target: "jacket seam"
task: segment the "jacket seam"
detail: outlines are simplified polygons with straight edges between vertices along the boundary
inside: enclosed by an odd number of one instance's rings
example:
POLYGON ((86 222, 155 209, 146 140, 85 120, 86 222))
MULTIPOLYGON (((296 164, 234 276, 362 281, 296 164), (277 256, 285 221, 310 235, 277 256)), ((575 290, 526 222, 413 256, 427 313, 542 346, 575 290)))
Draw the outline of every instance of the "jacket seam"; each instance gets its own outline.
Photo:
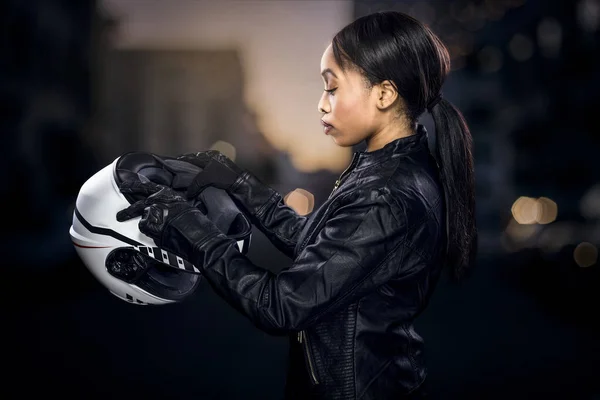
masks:
POLYGON ((266 286, 262 289, 262 291, 259 295, 259 300, 258 304, 265 309, 269 300, 270 291, 268 285, 264 285, 266 286))
POLYGON ((408 392, 407 391, 406 395, 410 395, 411 394, 421 387, 423 385, 427 378, 427 373, 426 373, 424 378, 408 392))
MULTIPOLYGON (((441 200, 439 196, 437 200, 432 207, 428 209, 424 216, 408 228, 406 232, 407 237, 415 227, 419 225, 426 220, 431 216, 433 212, 433 208, 438 205, 441 200)), ((416 253, 423 260, 427 260, 427 256, 423 254, 420 250, 415 247, 413 242, 407 239, 406 243, 407 247, 416 253)), ((392 215, 398 224, 400 224, 400 222, 395 214, 392 211, 392 215)), ((394 202, 400 207, 402 207, 395 200, 394 202)), ((436 223, 437 225, 437 220, 434 220, 436 223)))
POLYGON ((357 166, 355 169, 355 171, 364 171, 369 169, 375 166, 377 166, 383 163, 393 161, 396 157, 391 157, 389 158, 385 158, 378 161, 375 161, 367 165, 363 166, 357 166))
MULTIPOLYGON (((280 327, 272 316, 267 312, 262 312, 263 306, 259 304, 256 305, 262 310, 259 310, 259 315, 264 314, 265 318, 270 322, 272 327, 276 329, 279 329, 280 327)), ((267 291, 266 287, 263 291, 267 291)), ((259 296, 262 296, 262 292, 261 295, 259 296)))
POLYGON ((321 219, 320 217, 319 222, 313 223, 313 229, 306 233, 306 236, 298 248, 298 252, 296 252, 296 255, 303 250, 308 242, 312 237, 317 229, 321 224, 330 214, 332 208, 340 202, 342 197, 343 198, 355 192, 351 192, 344 194, 342 194, 340 198, 336 199, 329 204, 324 214, 321 219))
MULTIPOLYGON (((422 251, 415 247, 413 242, 411 241, 407 241, 407 247, 409 248, 417 254, 418 254, 420 258, 424 261, 428 259, 426 255, 422 253, 422 251)), ((433 211, 428 211, 421 219, 412 226, 410 230, 407 230, 407 235, 418 225, 419 225, 429 218, 432 212, 433 211)))
POLYGON ((387 368, 392 363, 392 359, 388 359, 376 374, 369 381, 365 386, 361 395, 357 398, 358 400, 362 398, 366 393, 368 389, 387 368))
POLYGON ((389 175, 385 182, 384 188, 385 187, 387 188, 388 185, 390 180, 391 180, 391 177, 395 175, 397 171, 400 166, 400 164, 401 163, 397 162, 395 167, 394 168, 393 172, 390 174, 389 175))
POLYGON ((406 346, 406 353, 408 357, 408 361, 410 361, 410 365, 411 371, 415 371, 415 360, 414 360, 412 352, 410 350, 412 347, 412 336, 408 330, 406 329, 406 325, 403 325, 402 328, 408 339, 408 342, 406 346))
MULTIPOLYGON (((256 219, 260 222, 260 219, 268 206, 275 202, 276 200, 280 198, 280 194, 278 192, 274 192, 269 198, 259 209, 255 214, 256 219)), ((289 239, 284 236, 279 235, 275 230, 269 230, 277 239, 289 246, 294 246, 295 242, 289 239)), ((261 225, 263 225, 261 221, 261 225)))

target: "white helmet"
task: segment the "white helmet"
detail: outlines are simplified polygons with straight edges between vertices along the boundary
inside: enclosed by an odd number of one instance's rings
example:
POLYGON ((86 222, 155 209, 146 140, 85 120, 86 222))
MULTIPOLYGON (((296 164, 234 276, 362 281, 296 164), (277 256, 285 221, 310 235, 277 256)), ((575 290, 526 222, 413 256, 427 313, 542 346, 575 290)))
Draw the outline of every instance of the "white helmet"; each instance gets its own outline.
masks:
MULTIPOLYGON (((157 247, 153 239, 141 233, 138 227, 140 216, 120 223, 115 219, 118 212, 141 198, 120 193, 118 183, 126 179, 138 179, 142 181, 150 181, 184 191, 201 168, 187 162, 171 158, 162 157, 149 153, 135 152, 123 155, 88 179, 80 189, 76 202, 70 234, 76 250, 84 264, 101 284, 118 297, 133 304, 165 304, 180 301, 191 294, 200 284, 201 276, 198 268, 180 257, 157 247)), ((252 227, 248 219, 237 207, 229 195, 221 189, 208 186, 194 202, 223 233, 236 241, 240 252, 247 253, 250 244, 252 227)))

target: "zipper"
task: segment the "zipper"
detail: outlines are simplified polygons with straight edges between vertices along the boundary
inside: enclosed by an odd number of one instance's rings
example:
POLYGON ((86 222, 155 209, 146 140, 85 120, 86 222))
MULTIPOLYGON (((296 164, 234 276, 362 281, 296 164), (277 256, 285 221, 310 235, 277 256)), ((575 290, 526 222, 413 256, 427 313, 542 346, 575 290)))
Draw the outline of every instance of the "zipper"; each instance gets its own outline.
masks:
MULTIPOLYGON (((334 192, 339 186, 343 179, 346 173, 350 172, 350 171, 356 164, 358 160, 358 152, 354 152, 352 160, 348 167, 344 170, 338 179, 337 179, 334 187, 327 200, 331 199, 334 192)), ((308 231, 304 239, 301 244, 298 244, 298 251, 304 249, 305 244, 310 241, 312 237, 319 229, 314 229, 308 231)), ((317 227, 321 227, 322 222, 323 224, 323 218, 318 222, 317 227)), ((300 343, 300 337, 298 334, 298 340, 300 343)))
MULTIPOLYGON (((310 348, 308 344, 308 337, 304 331, 300 331, 298 334, 298 343, 301 344, 304 351, 304 356, 308 365, 308 368, 313 384, 318 385, 319 383, 312 360, 310 353, 310 348)), ((358 159, 358 154, 356 151, 352 156, 352 160, 348 166, 335 182, 333 189, 329 195, 329 199, 340 185, 346 174, 350 172, 356 163, 358 159)))
POLYGON ((309 367, 310 374, 313 384, 319 384, 319 381, 317 380, 314 368, 312 361, 308 344, 308 337, 304 331, 300 331, 298 334, 298 342, 303 345, 304 353, 307 362, 309 367))
POLYGON ((334 185, 333 189, 329 197, 330 198, 338 187, 339 187, 343 179, 347 172, 349 172, 353 167, 355 163, 358 158, 357 156, 358 154, 356 151, 354 154, 353 152, 353 157, 350 164, 349 165, 342 173, 336 181, 334 185))
MULTIPOLYGON (((300 331, 297 335, 297 341, 301 344, 303 348, 306 361, 308 365, 310 374, 313 384, 319 384, 315 372, 310 353, 310 350, 308 342, 308 337, 305 331, 300 331)), ((355 152, 352 159, 350 164, 348 166, 342 173, 336 181, 334 185, 333 189, 329 197, 330 198, 341 183, 346 174, 349 173, 356 163, 358 159, 358 154, 359 153, 355 152)))

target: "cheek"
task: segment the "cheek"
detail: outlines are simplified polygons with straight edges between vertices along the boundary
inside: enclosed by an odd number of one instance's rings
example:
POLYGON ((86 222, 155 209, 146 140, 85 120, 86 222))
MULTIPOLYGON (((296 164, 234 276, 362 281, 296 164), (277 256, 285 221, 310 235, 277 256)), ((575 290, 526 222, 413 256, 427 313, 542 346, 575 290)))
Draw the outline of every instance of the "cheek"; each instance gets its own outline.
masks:
POLYGON ((340 129, 345 136, 359 136, 363 135, 365 130, 368 130, 371 118, 368 112, 368 104, 362 96, 355 95, 351 97, 341 97, 332 102, 332 108, 335 120, 337 121, 340 129))
POLYGON ((335 116, 338 121, 343 125, 349 127, 356 124, 360 121, 361 117, 361 113, 364 112, 364 104, 358 98, 354 97, 339 97, 332 102, 332 107, 335 116))

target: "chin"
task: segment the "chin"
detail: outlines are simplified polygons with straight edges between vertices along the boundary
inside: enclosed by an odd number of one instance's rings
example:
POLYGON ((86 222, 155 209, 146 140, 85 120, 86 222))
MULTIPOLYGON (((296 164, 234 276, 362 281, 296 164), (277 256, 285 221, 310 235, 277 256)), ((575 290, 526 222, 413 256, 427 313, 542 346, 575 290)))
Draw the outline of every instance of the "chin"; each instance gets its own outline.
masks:
POLYGON ((341 147, 351 147, 359 143, 361 142, 359 141, 341 137, 336 137, 332 136, 332 138, 335 144, 341 147))
POLYGON ((348 145, 343 139, 339 139, 339 138, 332 137, 332 139, 337 146, 342 147, 348 147, 348 145))

